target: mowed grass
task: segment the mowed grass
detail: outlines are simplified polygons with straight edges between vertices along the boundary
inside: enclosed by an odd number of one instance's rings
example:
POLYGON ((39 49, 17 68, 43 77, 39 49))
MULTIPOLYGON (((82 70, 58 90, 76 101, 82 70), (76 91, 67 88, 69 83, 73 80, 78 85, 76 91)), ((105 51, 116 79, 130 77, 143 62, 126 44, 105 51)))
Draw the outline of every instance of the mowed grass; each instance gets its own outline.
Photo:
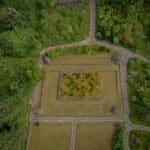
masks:
POLYGON ((90 123, 88 124, 78 124, 77 127, 76 143, 75 150, 111 150, 112 146, 112 140, 115 130, 115 126, 113 124, 105 123, 100 123, 102 124, 96 123, 90 123))
POLYGON ((133 150, 149 150, 150 146, 150 132, 143 131, 137 130, 133 130, 132 132, 131 130, 129 141, 130 149, 133 150))
POLYGON ((84 5, 80 6, 75 6, 63 7, 57 6, 54 8, 47 9, 49 15, 48 16, 45 21, 46 21, 47 24, 45 25, 47 26, 44 30, 40 30, 38 35, 39 39, 43 44, 43 48, 44 47, 52 45, 58 45, 62 44, 67 43, 78 41, 88 38, 89 33, 90 19, 90 9, 89 5, 84 5))
POLYGON ((43 110, 43 115, 54 116, 65 116, 86 117, 94 117, 115 116, 122 116, 123 114, 123 106, 121 93, 120 88, 120 83, 119 66, 116 65, 111 62, 110 59, 105 58, 105 63, 103 58, 101 63, 101 58, 97 58, 92 56, 90 57, 89 55, 86 59, 86 56, 73 56, 72 59, 65 57, 65 60, 62 56, 60 60, 53 60, 52 64, 50 66, 46 66, 45 69, 46 73, 45 74, 45 79, 43 82, 42 95, 41 100, 41 104, 40 104, 43 110), (99 71, 102 77, 101 85, 100 86, 99 91, 101 95, 101 99, 97 100, 90 99, 86 99, 84 98, 80 100, 74 100, 64 99, 58 100, 57 93, 58 95, 59 75, 60 71, 65 72, 76 72, 80 71, 85 72, 92 72, 99 71), (118 109, 118 114, 114 114, 110 111, 115 105, 118 109), (90 61, 95 64, 97 65, 90 65, 90 61), (65 65, 64 64, 63 66, 61 62, 64 60, 65 65), (77 64, 81 64, 82 65, 77 65, 77 64))
POLYGON ((71 137, 71 124, 56 124, 40 123, 39 126, 33 126, 32 129, 32 133, 30 143, 30 150, 69 150, 71 137))

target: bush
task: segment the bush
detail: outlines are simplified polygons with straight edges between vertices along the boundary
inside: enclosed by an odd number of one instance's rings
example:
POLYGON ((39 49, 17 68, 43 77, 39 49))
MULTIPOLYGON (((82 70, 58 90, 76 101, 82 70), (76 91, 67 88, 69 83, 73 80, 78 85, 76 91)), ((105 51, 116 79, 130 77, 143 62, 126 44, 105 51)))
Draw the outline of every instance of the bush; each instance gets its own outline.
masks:
POLYGON ((113 36, 113 43, 115 44, 119 44, 119 38, 115 36, 114 38, 113 36))
POLYGON ((53 7, 55 6, 55 0, 39 0, 35 3, 37 3, 38 7, 42 8, 53 7))
POLYGON ((39 69, 36 64, 35 61, 18 59, 14 60, 6 58, 1 58, 0 61, 0 74, 1 72, 0 81, 0 111, 1 109, 0 118, 0 149, 7 150, 19 150, 24 149, 26 143, 27 123, 27 114, 29 110, 28 104, 31 97, 31 93, 33 88, 38 81, 39 81, 41 77, 39 69))
POLYGON ((39 28, 43 30, 45 30, 48 26, 47 21, 43 19, 42 19, 39 24, 39 28))
POLYGON ((101 32, 97 32, 96 34, 96 38, 100 40, 102 39, 102 35, 101 32))
POLYGON ((116 131, 113 138, 112 149, 113 150, 124 150, 124 129, 122 125, 118 124, 116 126, 116 131))
POLYGON ((6 30, 10 30, 14 28, 14 27, 17 23, 19 16, 19 15, 18 11, 14 8, 4 8, 6 9, 1 9, 0 14, 0 22, 1 30, 0 28, 1 31, 6 30))
POLYGON ((55 49, 53 52, 53 50, 48 53, 48 55, 51 59, 58 56, 69 55, 73 55, 71 54, 78 55, 85 54, 89 55, 98 54, 101 52, 105 52, 108 53, 108 49, 106 47, 102 46, 94 45, 90 45, 92 46, 83 46, 68 48, 64 50, 65 49, 55 49))
POLYGON ((106 37, 110 37, 111 36, 111 32, 110 31, 106 31, 105 34, 106 37))
POLYGON ((150 125, 150 121, 148 116, 150 112, 149 108, 150 104, 149 98, 150 96, 150 90, 149 86, 150 80, 150 70, 147 65, 148 64, 147 62, 143 62, 136 58, 133 58, 129 60, 128 65, 128 74, 131 75, 128 81, 129 89, 129 99, 131 111, 130 112, 131 121, 134 121, 134 123, 139 123, 147 125, 150 125))
POLYGON ((132 102, 137 102, 137 97, 136 96, 132 96, 131 99, 132 102))
POLYGON ((40 13, 40 15, 42 19, 46 19, 48 16, 48 11, 46 9, 42 9, 40 13))
POLYGON ((113 25, 112 32, 112 33, 116 34, 117 33, 120 31, 120 25, 115 25, 114 27, 113 25))
POLYGON ((34 52, 35 48, 37 48, 35 44, 36 41, 37 43, 37 41, 34 36, 34 33, 29 30, 30 31, 23 30, 25 31, 21 30, 15 29, 17 30, 12 31, 8 31, 6 32, 0 33, 0 55, 3 56, 20 57, 24 57, 28 55, 28 56, 32 53, 34 52))
POLYGON ((135 65, 135 61, 133 57, 132 59, 129 59, 128 63, 128 67, 131 67, 135 65))
POLYGON ((149 150, 150 144, 149 140, 150 142, 150 132, 137 130, 133 130, 130 132, 129 141, 130 149, 133 150, 149 150))

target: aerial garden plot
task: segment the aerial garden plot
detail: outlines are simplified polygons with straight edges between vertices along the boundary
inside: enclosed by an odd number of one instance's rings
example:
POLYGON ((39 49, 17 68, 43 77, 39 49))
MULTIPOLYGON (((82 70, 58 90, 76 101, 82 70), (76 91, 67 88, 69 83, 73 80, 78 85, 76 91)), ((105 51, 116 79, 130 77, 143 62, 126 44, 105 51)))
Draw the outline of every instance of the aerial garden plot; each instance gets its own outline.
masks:
MULTIPOLYGON (((90 53, 96 53, 93 55, 75 55, 57 56, 62 50, 57 50, 49 52, 48 55, 50 57, 55 54, 57 55, 52 58, 50 65, 44 66, 45 74, 45 78, 42 85, 41 92, 41 98, 39 102, 39 106, 43 109, 43 115, 50 116, 65 116, 86 117, 123 116, 123 105, 120 87, 120 79, 119 66, 115 64, 111 61, 111 56, 104 47, 94 46, 84 46, 82 47, 72 48, 74 51, 79 50, 83 51, 94 50, 90 53), (115 114, 111 111, 116 108, 117 112, 115 114), (100 53, 97 51, 101 51, 100 53)), ((63 50, 67 52, 66 53, 72 50, 70 49, 63 50)))
MULTIPOLYGON (((84 120, 84 118, 105 117, 123 117, 123 104, 121 92, 120 87, 120 80, 119 65, 115 64, 111 59, 113 53, 108 49, 104 47, 94 45, 92 46, 86 46, 74 47, 63 49, 59 49, 53 50, 47 53, 46 56, 52 59, 48 65, 44 65, 45 77, 41 85, 41 94, 40 98, 37 102, 37 107, 43 111, 39 114, 36 114, 35 117, 50 117, 54 118, 57 117, 61 119, 68 117, 76 117, 84 120)), ((53 124, 47 123, 42 123, 38 122, 33 124, 31 137, 30 148, 31 150, 38 149, 43 149, 45 150, 52 146, 54 150, 60 149, 61 150, 69 149, 72 144, 72 135, 74 130, 76 135, 74 140, 76 141, 74 146, 76 150, 81 150, 88 149, 90 150, 93 146, 90 144, 94 144, 94 150, 98 150, 100 146, 102 150, 110 150, 113 144, 115 148, 117 143, 120 143, 121 147, 123 147, 122 141, 123 137, 123 124, 119 125, 117 121, 115 122, 111 122, 108 124, 104 122, 96 123, 91 121, 90 123, 75 123, 75 125, 70 122, 65 123, 61 123, 54 122, 53 124), (122 133, 122 137, 118 138, 118 133, 122 133), (47 137, 45 141, 44 139, 45 135, 47 137)))
POLYGON ((150 146, 150 59, 150 0, 0 0, 0 150, 130 150, 149 150, 150 146))

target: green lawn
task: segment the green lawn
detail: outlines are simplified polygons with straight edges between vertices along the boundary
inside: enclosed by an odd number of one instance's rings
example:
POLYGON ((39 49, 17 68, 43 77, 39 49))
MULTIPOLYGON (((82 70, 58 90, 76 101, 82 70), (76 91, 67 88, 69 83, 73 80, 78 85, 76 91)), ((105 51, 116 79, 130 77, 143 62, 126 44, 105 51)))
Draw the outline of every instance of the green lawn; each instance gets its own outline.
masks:
POLYGON ((84 5, 80 6, 76 6, 62 7, 57 6, 53 8, 47 8, 47 12, 48 14, 44 19, 40 19, 40 14, 37 18, 37 29, 39 30, 38 37, 44 47, 46 47, 52 45, 59 45, 72 42, 79 41, 87 38, 89 34, 90 16, 90 12, 89 5, 84 5))
POLYGON ((130 135, 129 140, 130 149, 133 150, 149 150, 150 146, 150 132, 136 130, 132 130, 134 131, 131 131, 130 135))
POLYGON ((39 126, 34 125, 32 128, 32 133, 30 143, 30 150, 69 150, 71 139, 71 124, 56 124, 40 123, 39 126))
POLYGON ((112 145, 112 141, 115 130, 115 128, 113 124, 109 124, 101 123, 102 124, 96 123, 90 123, 88 124, 77 124, 77 130, 76 141, 76 145, 75 149, 78 150, 111 150, 112 145))

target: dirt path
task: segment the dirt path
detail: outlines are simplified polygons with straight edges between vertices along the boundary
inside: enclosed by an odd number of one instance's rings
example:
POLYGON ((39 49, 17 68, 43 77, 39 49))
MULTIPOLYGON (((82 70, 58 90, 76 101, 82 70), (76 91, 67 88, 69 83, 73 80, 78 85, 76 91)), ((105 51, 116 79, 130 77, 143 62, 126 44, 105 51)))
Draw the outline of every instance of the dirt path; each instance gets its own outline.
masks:
POLYGON ((67 123, 82 122, 86 123, 95 122, 122 122, 126 119, 123 117, 95 117, 97 118, 91 117, 40 117, 32 119, 32 122, 42 122, 57 123, 67 123))
POLYGON ((89 39, 91 42, 95 41, 95 37, 96 25, 96 5, 95 0, 91 0, 90 7, 90 15, 91 13, 90 18, 90 26, 89 39))
POLYGON ((76 136, 76 122, 75 120, 72 124, 72 130, 71 139, 70 150, 75 150, 76 136))
POLYGON ((91 0, 90 7, 90 27, 89 38, 85 40, 68 44, 52 46, 44 49, 41 51, 39 61, 39 65, 42 69, 43 65, 43 62, 42 57, 46 52, 59 48, 64 48, 80 46, 87 45, 95 45, 93 44, 104 46, 108 48, 110 48, 117 52, 121 61, 120 66, 121 84, 121 88, 123 97, 124 107, 124 116, 122 117, 114 117, 94 118, 88 118, 64 117, 50 117, 34 118, 34 115, 35 103, 37 99, 39 91, 40 85, 38 84, 35 88, 33 96, 32 106, 30 116, 30 130, 28 136, 28 140, 26 148, 26 150, 29 150, 29 142, 30 140, 32 123, 35 122, 39 122, 60 123, 69 122, 73 124, 72 128, 72 132, 70 150, 74 150, 75 148, 76 125, 77 122, 125 122, 125 137, 124 141, 125 145, 125 150, 129 150, 129 143, 128 145, 129 135, 131 130, 139 130, 150 131, 150 127, 145 126, 141 125, 135 125, 131 123, 128 117, 129 115, 128 96, 126 78, 127 77, 126 72, 126 65, 129 59, 133 57, 136 57, 142 60, 147 62, 150 61, 150 60, 142 56, 142 55, 131 52, 129 49, 116 45, 113 44, 107 41, 98 41, 95 39, 96 23, 96 4, 95 0, 91 0))

